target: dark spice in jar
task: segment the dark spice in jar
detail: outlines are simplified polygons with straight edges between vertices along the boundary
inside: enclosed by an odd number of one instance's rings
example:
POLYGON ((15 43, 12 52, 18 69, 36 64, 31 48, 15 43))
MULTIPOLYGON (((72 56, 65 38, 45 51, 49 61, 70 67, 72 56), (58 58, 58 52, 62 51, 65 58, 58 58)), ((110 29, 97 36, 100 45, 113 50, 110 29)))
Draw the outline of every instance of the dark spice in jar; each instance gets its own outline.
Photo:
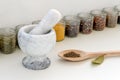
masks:
POLYGON ((120 5, 116 5, 118 6, 115 6, 115 10, 119 11, 118 12, 118 19, 117 23, 120 24, 120 5))
POLYGON ((79 13, 78 16, 80 19, 81 20, 80 25, 80 30, 78 30, 84 34, 90 34, 92 32, 93 28, 93 16, 88 13, 79 13))
POLYGON ((120 16, 118 16, 118 20, 117 23, 120 24, 120 16))
POLYGON ((63 55, 66 57, 71 57, 75 58, 76 57, 80 57, 80 55, 75 53, 76 52, 70 52, 63 55))
POLYGON ((112 28, 116 26, 117 24, 118 15, 118 11, 117 11, 113 8, 104 8, 103 11, 107 14, 106 19, 106 26, 112 28))
POLYGON ((80 19, 75 16, 69 15, 70 16, 66 16, 64 17, 65 23, 66 24, 65 27, 66 27, 65 30, 65 35, 69 37, 76 37, 78 35, 79 31, 80 19))
POLYGON ((91 13, 94 17, 94 22, 93 29, 97 31, 101 31, 104 30, 105 26, 106 28, 106 14, 100 10, 94 10, 92 11, 91 12, 91 13))

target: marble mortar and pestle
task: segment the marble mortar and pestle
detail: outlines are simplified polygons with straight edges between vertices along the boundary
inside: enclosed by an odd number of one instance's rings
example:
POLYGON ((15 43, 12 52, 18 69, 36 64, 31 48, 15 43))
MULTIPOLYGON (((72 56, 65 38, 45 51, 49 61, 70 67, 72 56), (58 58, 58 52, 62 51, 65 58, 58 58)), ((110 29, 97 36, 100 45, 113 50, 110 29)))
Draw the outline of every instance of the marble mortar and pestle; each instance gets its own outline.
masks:
POLYGON ((18 35, 18 42, 20 47, 23 52, 23 53, 27 54, 27 56, 23 58, 22 63, 24 66, 26 68, 34 70, 41 70, 45 69, 49 67, 51 62, 49 58, 46 55, 52 50, 55 45, 56 41, 56 34, 54 30, 53 29, 54 25, 55 25, 61 20, 62 16, 60 12, 55 9, 51 9, 47 14, 47 15, 43 17, 43 19, 39 22, 38 26, 37 24, 35 25, 28 25, 24 26, 19 30, 18 35))

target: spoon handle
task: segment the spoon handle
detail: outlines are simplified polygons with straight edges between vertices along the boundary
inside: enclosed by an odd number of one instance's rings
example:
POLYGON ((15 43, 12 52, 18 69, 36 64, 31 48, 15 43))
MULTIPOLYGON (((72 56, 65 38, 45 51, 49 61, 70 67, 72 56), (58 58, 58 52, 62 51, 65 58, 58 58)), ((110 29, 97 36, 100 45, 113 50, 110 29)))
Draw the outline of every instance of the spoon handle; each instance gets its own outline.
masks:
POLYGON ((109 57, 120 56, 120 51, 105 51, 101 52, 89 52, 91 53, 87 55, 91 58, 98 57, 98 56, 105 55, 105 57, 109 57))

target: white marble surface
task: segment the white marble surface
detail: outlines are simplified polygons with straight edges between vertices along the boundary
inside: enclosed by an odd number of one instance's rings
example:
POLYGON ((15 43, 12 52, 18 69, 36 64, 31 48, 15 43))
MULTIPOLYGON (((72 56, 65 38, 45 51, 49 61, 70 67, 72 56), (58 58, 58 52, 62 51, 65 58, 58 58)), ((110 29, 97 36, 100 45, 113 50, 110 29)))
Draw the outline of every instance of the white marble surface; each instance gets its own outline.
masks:
POLYGON ((116 58, 111 58, 105 59, 104 63, 103 64, 99 66, 95 66, 91 65, 91 60, 86 61, 82 62, 74 62, 76 63, 68 62, 64 61, 60 59, 57 55, 59 51, 66 49, 74 48, 75 49, 79 49, 87 51, 91 51, 116 50, 120 49, 120 25, 115 28, 107 28, 103 31, 98 32, 96 31, 89 35, 78 34, 80 35, 76 38, 68 38, 66 37, 64 41, 60 42, 57 43, 55 48, 51 51, 53 52, 49 52, 48 57, 50 57, 51 61, 52 61, 51 65, 48 69, 44 70, 37 71, 29 70, 23 67, 21 63, 20 63, 24 56, 27 56, 21 52, 21 51, 17 49, 13 54, 8 55, 0 54, 0 80, 120 80, 120 57, 116 58))

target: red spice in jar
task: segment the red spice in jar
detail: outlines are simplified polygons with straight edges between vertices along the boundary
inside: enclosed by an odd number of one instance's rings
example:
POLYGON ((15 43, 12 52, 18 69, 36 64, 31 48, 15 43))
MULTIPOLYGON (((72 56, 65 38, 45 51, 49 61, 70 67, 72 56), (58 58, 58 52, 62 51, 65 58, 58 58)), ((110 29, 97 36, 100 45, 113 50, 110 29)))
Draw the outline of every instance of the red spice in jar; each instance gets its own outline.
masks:
POLYGON ((92 11, 91 12, 91 13, 94 17, 94 22, 93 29, 97 31, 101 31, 104 30, 105 26, 106 28, 106 14, 100 10, 94 10, 92 11))

